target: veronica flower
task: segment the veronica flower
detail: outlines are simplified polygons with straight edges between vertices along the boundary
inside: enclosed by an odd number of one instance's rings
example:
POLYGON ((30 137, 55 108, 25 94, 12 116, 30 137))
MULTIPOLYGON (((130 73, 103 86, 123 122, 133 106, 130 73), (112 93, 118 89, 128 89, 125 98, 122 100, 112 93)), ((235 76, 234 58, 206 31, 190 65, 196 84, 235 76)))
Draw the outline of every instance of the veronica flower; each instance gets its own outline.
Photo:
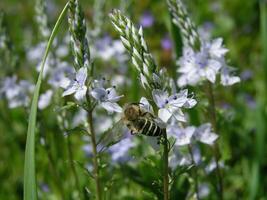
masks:
POLYGON ((119 142, 114 145, 112 145, 109 149, 113 161, 123 161, 127 158, 127 154, 130 149, 135 146, 135 144, 132 139, 127 137, 128 138, 123 139, 119 142))
POLYGON ((175 145, 179 146, 183 146, 191 144, 191 141, 194 133, 196 129, 195 127, 191 126, 185 128, 181 128, 176 125, 170 125, 172 126, 168 126, 166 132, 167 130, 167 134, 172 136, 176 139, 175 144, 175 145))
POLYGON ((122 96, 118 96, 116 90, 115 91, 115 86, 108 88, 105 89, 103 86, 99 86, 101 87, 96 87, 91 91, 91 95, 98 101, 99 101, 100 105, 109 112, 111 113, 116 112, 122 112, 122 108, 115 102, 118 102, 122 96))
POLYGON ((170 156, 169 157, 169 166, 174 170, 179 166, 189 166, 192 162, 192 160, 191 160, 189 155, 182 155, 179 151, 179 149, 175 148, 175 150, 174 150, 172 155, 170 156))
POLYGON ((167 91, 165 91, 156 89, 152 91, 152 95, 155 102, 159 109, 158 114, 159 118, 164 122, 166 123, 172 116, 176 118, 176 120, 180 121, 185 122, 185 117, 181 109, 183 107, 191 108, 192 107, 196 104, 196 100, 187 97, 188 91, 184 90, 179 93, 169 96, 167 91))
POLYGON ((161 47, 165 50, 171 50, 172 46, 172 42, 170 38, 167 36, 165 36, 161 41, 161 47))
POLYGON ((65 90, 62 95, 62 96, 66 96, 69 95, 74 94, 74 96, 77 100, 81 100, 85 97, 87 89, 87 86, 85 85, 87 77, 87 68, 83 67, 81 68, 80 68, 76 74, 74 79, 70 80, 69 83, 63 86, 65 89, 65 90))
POLYGON ((30 100, 29 95, 34 89, 34 87, 32 84, 25 80, 22 80, 18 83, 16 83, 17 79, 16 75, 12 77, 8 77, 4 80, 1 88, 0 91, 1 94, 7 98, 9 108, 15 108, 21 106, 28 106, 30 100))
POLYGON ((71 67, 70 67, 68 63, 64 62, 58 62, 57 65, 57 67, 52 70, 49 78, 48 83, 54 87, 54 88, 63 87, 64 89, 64 86, 68 85, 70 80, 66 77, 70 76, 75 73, 74 69, 71 67))
MULTIPOLYGON (((211 173, 212 171, 216 169, 216 163, 215 159, 212 159, 209 164, 205 167, 205 170, 207 174, 211 173)), ((222 168, 226 167, 225 166, 223 162, 221 160, 219 163, 219 167, 222 168)))
POLYGON ((40 97, 38 103, 38 107, 39 109, 43 109, 45 108, 50 104, 53 93, 53 91, 51 90, 47 90, 44 94, 40 95, 40 97))
POLYGON ((231 71, 233 71, 230 67, 226 66, 224 66, 221 70, 221 84, 224 86, 229 86, 234 84, 240 82, 240 78, 237 76, 235 76, 231 75, 231 71))
POLYGON ((145 28, 150 27, 154 24, 154 18, 150 12, 145 12, 141 17, 140 21, 140 25, 145 28))
POLYGON ((201 47, 199 51, 195 51, 190 47, 186 47, 183 52, 183 55, 178 62, 180 66, 177 72, 181 73, 181 77, 178 80, 178 85, 180 86, 191 85, 195 85, 201 81, 205 80, 209 80, 211 83, 215 83, 216 79, 216 75, 219 73, 221 68, 225 66, 224 57, 228 50, 222 46, 222 38, 217 38, 211 42, 203 41, 201 47))
POLYGON ((213 145, 214 142, 218 139, 218 135, 212 132, 211 129, 211 124, 209 123, 205 123, 207 124, 204 124, 197 128, 194 135, 196 139, 197 140, 201 142, 209 145, 213 145))

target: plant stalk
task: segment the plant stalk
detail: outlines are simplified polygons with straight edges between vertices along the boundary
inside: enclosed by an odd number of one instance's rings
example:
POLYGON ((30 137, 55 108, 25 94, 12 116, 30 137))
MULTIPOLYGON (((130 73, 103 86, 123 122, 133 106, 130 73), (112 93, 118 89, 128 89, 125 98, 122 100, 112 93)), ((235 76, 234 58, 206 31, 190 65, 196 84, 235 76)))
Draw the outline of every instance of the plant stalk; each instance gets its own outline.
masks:
MULTIPOLYGON (((206 92, 208 97, 209 105, 209 117, 214 131, 219 135, 217 127, 216 116, 216 111, 214 95, 212 85, 210 82, 207 82, 207 88, 206 92)), ((218 143, 216 142, 213 147, 213 153, 215 158, 216 166, 216 173, 218 180, 218 188, 216 185, 216 187, 218 194, 220 200, 223 200, 223 181, 222 174, 220 169, 219 162, 220 153, 218 143)))
MULTIPOLYGON (((93 124, 93 121, 92 110, 90 109, 92 111, 88 112, 88 121, 90 137, 91 137, 92 147, 93 156, 94 176, 96 191, 96 200, 101 200, 101 196, 100 183, 99 174, 98 157, 97 146, 96 141, 95 132, 93 124)), ((88 98, 90 105, 91 105, 90 99, 88 98)))
POLYGON ((193 176, 194 176, 195 183, 195 187, 196 199, 199 200, 200 200, 199 193, 199 186, 198 182, 197 169, 198 168, 196 162, 195 163, 193 152, 192 147, 189 143, 188 147, 189 153, 192 160, 192 164, 193 164, 195 168, 193 176))
POLYGON ((169 182, 168 165, 168 155, 169 151, 168 142, 166 131, 166 129, 163 134, 163 140, 164 138, 163 144, 164 148, 163 157, 164 164, 163 171, 163 179, 164 187, 163 185, 164 189, 163 187, 164 193, 164 200, 169 200, 169 182))

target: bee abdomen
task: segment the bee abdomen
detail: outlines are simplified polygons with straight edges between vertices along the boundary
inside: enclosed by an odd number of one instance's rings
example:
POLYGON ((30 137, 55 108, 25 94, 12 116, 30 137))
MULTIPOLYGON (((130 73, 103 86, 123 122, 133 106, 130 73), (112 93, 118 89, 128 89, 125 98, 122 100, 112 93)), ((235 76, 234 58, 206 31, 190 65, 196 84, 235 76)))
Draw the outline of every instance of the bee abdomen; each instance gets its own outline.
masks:
POLYGON ((156 136, 154 137, 162 135, 162 131, 160 127, 153 121, 151 121, 147 119, 143 119, 144 121, 143 120, 143 125, 141 129, 140 128, 140 133, 144 135, 151 136, 156 136))

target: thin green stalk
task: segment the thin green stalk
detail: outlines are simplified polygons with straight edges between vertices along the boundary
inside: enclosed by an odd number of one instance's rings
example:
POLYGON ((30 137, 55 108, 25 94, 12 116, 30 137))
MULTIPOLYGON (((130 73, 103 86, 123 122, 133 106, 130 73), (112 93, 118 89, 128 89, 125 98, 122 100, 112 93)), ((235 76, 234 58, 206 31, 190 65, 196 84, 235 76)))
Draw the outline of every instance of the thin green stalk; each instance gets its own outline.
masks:
MULTIPOLYGON (((95 183, 96 191, 96 200, 101 200, 101 196, 100 181, 99 173, 98 158, 97 146, 95 132, 93 124, 93 122, 92 109, 88 114, 89 136, 90 134, 92 144, 93 160, 94 171, 93 171, 95 183)), ((91 102, 89 98, 87 98, 89 102, 90 105, 91 103, 91 102)))
POLYGON ((261 34, 262 56, 262 70, 263 74, 261 82, 264 87, 257 87, 257 103, 255 124, 256 130, 255 151, 255 155, 253 158, 251 168, 251 175, 249 178, 249 199, 251 200, 259 198, 259 194, 261 194, 260 187, 262 183, 261 177, 261 167, 263 163, 265 151, 265 147, 266 135, 265 137, 267 127, 266 126, 267 115, 266 111, 267 99, 266 95, 267 77, 267 2, 263 0, 259 0, 260 14, 260 24, 261 34))
POLYGON ((163 145, 164 146, 163 159, 164 164, 163 171, 163 186, 164 196, 164 200, 169 200, 169 178, 168 161, 168 156, 169 150, 168 143, 169 145, 166 132, 165 130, 163 136, 164 137, 163 140, 164 138, 163 145))
MULTIPOLYGON (((219 135, 217 127, 216 116, 216 110, 214 97, 212 85, 210 82, 207 82, 206 87, 207 85, 207 89, 206 91, 209 103, 209 117, 214 131, 219 135)), ((219 165, 219 159, 220 155, 218 143, 215 143, 213 147, 213 153, 215 158, 216 168, 216 173, 218 180, 218 188, 216 185, 216 187, 218 194, 220 200, 224 199, 223 196, 223 180, 221 171, 219 165)))
POLYGON ((67 145, 69 160, 72 172, 74 176, 75 181, 75 185, 77 189, 79 197, 79 199, 81 199, 81 195, 82 193, 80 189, 80 184, 77 172, 75 166, 74 162, 72 149, 71 144, 72 146, 70 136, 69 134, 67 137, 67 145))
POLYGON ((189 143, 188 147, 189 153, 192 160, 192 164, 195 168, 193 176, 194 176, 195 184, 195 191, 197 200, 200 200, 199 193, 199 188, 198 179, 197 168, 198 168, 194 159, 193 150, 192 151, 192 147, 189 143))
POLYGON ((37 199, 36 179, 35 164, 35 133, 36 121, 37 109, 39 94, 43 76, 44 66, 49 52, 54 39, 58 30, 59 26, 63 19, 66 13, 68 7, 68 3, 66 3, 66 4, 59 16, 48 41, 45 53, 43 59, 42 58, 41 68, 35 88, 33 97, 31 105, 29 120, 27 134, 25 154, 24 175, 24 200, 33 200, 37 199))

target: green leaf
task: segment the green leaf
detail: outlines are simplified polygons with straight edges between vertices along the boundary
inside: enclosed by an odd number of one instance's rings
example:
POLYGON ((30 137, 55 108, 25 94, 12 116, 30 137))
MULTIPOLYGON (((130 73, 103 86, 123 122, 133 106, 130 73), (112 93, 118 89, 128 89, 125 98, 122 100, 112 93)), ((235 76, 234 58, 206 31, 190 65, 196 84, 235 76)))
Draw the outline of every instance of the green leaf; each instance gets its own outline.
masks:
POLYGON ((24 173, 24 200, 33 200, 37 199, 36 181, 35 166, 35 133, 36 119, 38 100, 39 96, 40 88, 42 81, 44 67, 47 57, 55 36, 58 30, 60 24, 64 17, 68 7, 69 2, 68 4, 67 2, 61 13, 54 27, 48 42, 47 45, 44 57, 43 57, 41 65, 41 70, 39 74, 37 82, 35 88, 31 105, 29 120, 27 133, 26 146, 25 154, 24 173))

